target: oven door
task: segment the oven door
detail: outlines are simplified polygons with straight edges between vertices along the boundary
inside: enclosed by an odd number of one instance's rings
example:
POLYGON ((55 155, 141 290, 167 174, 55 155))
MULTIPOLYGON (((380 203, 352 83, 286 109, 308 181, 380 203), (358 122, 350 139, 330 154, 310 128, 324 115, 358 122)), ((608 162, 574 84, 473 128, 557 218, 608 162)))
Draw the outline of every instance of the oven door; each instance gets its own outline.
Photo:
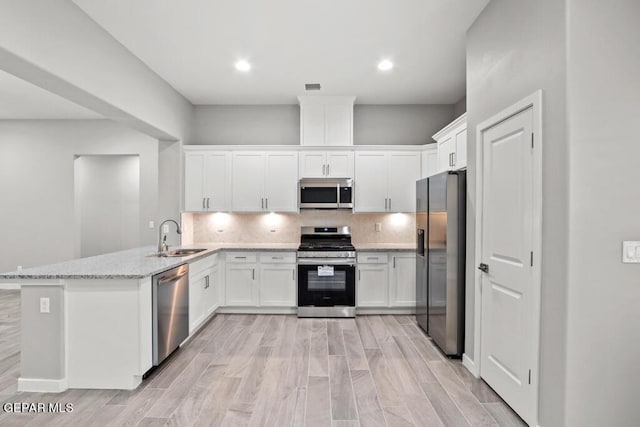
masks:
POLYGON ((298 306, 314 306, 318 307, 349 306, 355 307, 355 264, 335 264, 325 265, 320 262, 316 264, 298 264, 298 306))

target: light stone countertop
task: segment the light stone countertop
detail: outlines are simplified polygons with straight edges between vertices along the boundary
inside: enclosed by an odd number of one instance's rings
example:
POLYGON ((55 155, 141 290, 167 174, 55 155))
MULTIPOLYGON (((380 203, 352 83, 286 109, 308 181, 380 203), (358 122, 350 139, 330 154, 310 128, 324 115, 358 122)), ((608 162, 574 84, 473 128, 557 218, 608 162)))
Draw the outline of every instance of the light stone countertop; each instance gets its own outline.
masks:
MULTIPOLYGON (((194 262, 201 258, 223 250, 228 251, 297 251, 299 243, 265 243, 261 244, 245 243, 224 243, 218 244, 200 243, 186 246, 180 246, 180 248, 203 248, 207 250, 197 254, 183 257, 159 257, 151 256, 155 251, 155 247, 149 246, 84 258, 43 266, 35 267, 7 273, 0 273, 0 281, 19 280, 91 279, 141 279, 170 269, 185 263, 194 262)), ((411 251, 415 249, 414 245, 406 244, 382 243, 364 243, 355 245, 357 251, 377 251, 381 252, 402 251, 411 251)), ((176 246, 169 249, 177 249, 176 246)))
MULTIPOLYGON (((206 248, 207 250, 194 255, 182 257, 161 257, 149 256, 156 252, 153 246, 132 249, 90 257, 77 259, 59 263, 0 274, 0 281, 17 280, 44 280, 67 279, 141 279, 170 269, 185 263, 189 263, 222 250, 296 251, 298 247, 298 243, 284 244, 256 244, 243 243, 239 244, 199 244, 183 246, 179 248, 206 248)), ((175 246, 169 249, 177 249, 175 246)))

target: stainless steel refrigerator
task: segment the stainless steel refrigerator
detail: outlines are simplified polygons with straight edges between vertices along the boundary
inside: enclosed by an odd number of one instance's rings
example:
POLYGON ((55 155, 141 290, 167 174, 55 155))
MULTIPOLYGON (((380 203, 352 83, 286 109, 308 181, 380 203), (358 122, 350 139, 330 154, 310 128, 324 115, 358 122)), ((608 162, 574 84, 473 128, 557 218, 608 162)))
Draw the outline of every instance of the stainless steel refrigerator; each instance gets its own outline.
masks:
POLYGON ((448 357, 461 357, 464 349, 465 270, 466 210, 466 171, 452 171, 441 173, 416 182, 417 204, 416 222, 417 230, 416 314, 418 324, 433 340, 448 357))

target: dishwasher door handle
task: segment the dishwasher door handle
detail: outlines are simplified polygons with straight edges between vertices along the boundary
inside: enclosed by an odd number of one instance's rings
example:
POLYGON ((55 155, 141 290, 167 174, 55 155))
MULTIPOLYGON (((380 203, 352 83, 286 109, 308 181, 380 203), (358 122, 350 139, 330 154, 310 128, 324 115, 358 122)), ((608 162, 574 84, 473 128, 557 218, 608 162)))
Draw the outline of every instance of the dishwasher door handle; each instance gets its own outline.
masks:
POLYGON ((179 280, 183 277, 187 275, 189 273, 181 273, 181 274, 169 276, 170 277, 164 277, 159 279, 158 281, 158 285, 164 285, 174 283, 179 280))

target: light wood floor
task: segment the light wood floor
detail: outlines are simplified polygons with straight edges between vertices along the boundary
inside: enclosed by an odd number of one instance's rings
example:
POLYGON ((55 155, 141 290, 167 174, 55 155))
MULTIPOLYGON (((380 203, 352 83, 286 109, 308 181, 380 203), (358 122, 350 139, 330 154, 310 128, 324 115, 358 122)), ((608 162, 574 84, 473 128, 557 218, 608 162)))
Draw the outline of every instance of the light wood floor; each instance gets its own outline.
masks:
POLYGON ((0 409, 0 425, 79 425, 83 426, 132 425, 325 426, 516 426, 524 424, 485 383, 472 377, 459 362, 445 359, 409 316, 362 316, 355 319, 298 319, 294 316, 273 315, 218 315, 135 391, 99 390, 69 390, 61 394, 16 392, 19 369, 19 291, 0 291, 0 401, 5 402, 72 402, 75 410, 70 414, 7 414, 0 409))

